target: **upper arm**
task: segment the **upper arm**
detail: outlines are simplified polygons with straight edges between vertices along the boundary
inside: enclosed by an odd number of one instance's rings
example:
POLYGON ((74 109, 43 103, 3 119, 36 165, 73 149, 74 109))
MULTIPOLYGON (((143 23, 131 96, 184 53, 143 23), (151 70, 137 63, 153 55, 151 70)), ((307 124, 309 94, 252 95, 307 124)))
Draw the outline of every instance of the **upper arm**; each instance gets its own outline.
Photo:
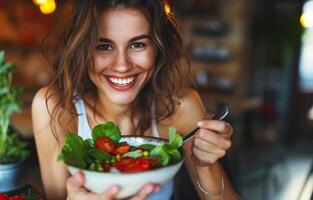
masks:
MULTIPOLYGON (((41 88, 36 94, 33 100, 32 107, 32 112, 33 128, 37 151, 40 167, 42 179, 45 191, 48 199, 65 199, 65 185, 68 174, 64 165, 63 162, 57 162, 57 157, 60 151, 60 146, 62 145, 63 141, 62 137, 58 137, 58 141, 52 131, 51 123, 51 117, 49 113, 47 108, 45 95, 46 95, 47 88, 41 88)), ((49 108, 54 106, 54 99, 49 104, 49 108)), ((57 126, 55 131, 61 131, 57 126)))
MULTIPOLYGON (((204 118, 206 111, 201 99, 199 95, 195 90, 189 89, 185 89, 182 93, 180 99, 180 103, 177 107, 175 115, 171 118, 170 122, 172 126, 176 127, 178 133, 184 137, 186 135, 197 127, 197 122, 204 118)), ((191 140, 184 144, 183 143, 184 155, 185 163, 191 178, 195 186, 195 180, 197 180, 197 175, 193 163, 191 159, 191 148, 192 140, 191 140)))
POLYGON ((197 122, 203 118, 205 116, 206 112, 205 108, 199 95, 195 90, 187 88, 183 90, 180 99, 180 105, 177 106, 176 112, 174 116, 172 117, 171 121, 172 121, 171 125, 176 127, 178 132, 183 136, 187 134, 194 129, 197 128, 197 122))

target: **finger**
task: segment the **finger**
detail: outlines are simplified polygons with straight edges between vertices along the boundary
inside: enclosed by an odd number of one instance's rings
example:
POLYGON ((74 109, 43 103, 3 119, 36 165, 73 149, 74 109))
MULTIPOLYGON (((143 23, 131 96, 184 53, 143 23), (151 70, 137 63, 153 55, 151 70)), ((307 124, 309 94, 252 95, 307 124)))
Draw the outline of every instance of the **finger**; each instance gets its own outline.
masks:
POLYGON ((141 200, 145 199, 152 193, 157 190, 158 190, 159 186, 160 185, 150 184, 152 183, 148 184, 147 184, 144 186, 142 188, 137 195, 131 198, 131 200, 141 200))
POLYGON ((218 133, 220 134, 227 135, 232 135, 233 131, 233 130, 230 124, 224 121, 220 120, 202 120, 197 123, 197 124, 200 128, 204 129, 208 129, 218 133))
POLYGON ((113 185, 111 186, 105 191, 100 194, 100 196, 99 200, 108 200, 115 199, 116 196, 120 190, 120 187, 117 185, 113 185))
POLYGON ((78 192, 81 191, 82 188, 84 183, 84 178, 82 172, 78 171, 80 172, 77 172, 67 180, 66 185, 68 194, 69 193, 73 193, 73 194, 78 192))
POLYGON ((217 133, 209 130, 200 129, 200 131, 196 134, 195 139, 203 140, 207 142, 217 146, 218 147, 226 150, 226 149, 230 148, 231 144, 231 142, 229 138, 225 138, 217 133))
POLYGON ((205 153, 209 153, 214 154, 220 156, 221 154, 221 156, 225 155, 227 149, 224 149, 213 144, 207 142, 203 140, 196 138, 194 141, 194 143, 192 147, 195 148, 196 148, 204 152, 205 153))
POLYGON ((201 150, 197 148, 193 148, 193 155, 199 160, 203 162, 209 163, 211 164, 215 163, 218 159, 224 156, 226 154, 217 155, 212 153, 208 153, 201 150))

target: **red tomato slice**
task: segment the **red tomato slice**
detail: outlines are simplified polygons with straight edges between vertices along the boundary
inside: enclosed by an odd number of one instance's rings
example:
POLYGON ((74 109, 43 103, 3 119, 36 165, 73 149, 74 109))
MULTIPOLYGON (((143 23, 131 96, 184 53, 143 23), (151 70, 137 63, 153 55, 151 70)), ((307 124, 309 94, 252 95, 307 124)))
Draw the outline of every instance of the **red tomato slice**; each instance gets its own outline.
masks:
POLYGON ((146 160, 150 163, 149 164, 150 169, 154 168, 156 163, 160 160, 160 158, 154 157, 143 157, 145 158, 141 158, 146 160))
POLYGON ((120 154, 124 154, 128 152, 129 152, 130 148, 130 145, 128 143, 124 142, 120 143, 119 142, 118 146, 113 153, 115 155, 120 154))
POLYGON ((119 171, 124 172, 127 170, 128 165, 129 165, 134 162, 135 158, 134 160, 132 157, 122 157, 121 159, 115 162, 115 166, 119 171))
POLYGON ((138 161, 138 165, 136 171, 137 169, 141 171, 145 171, 150 169, 150 163, 144 158, 136 158, 136 161, 138 161))
POLYGON ((105 152, 109 153, 113 153, 115 149, 115 145, 113 141, 108 137, 104 136, 100 136, 102 137, 97 138, 96 143, 96 148, 105 152))
POLYGON ((9 196, 8 195, 4 193, 0 193, 0 200, 9 200, 9 196))
POLYGON ((20 195, 15 195, 17 196, 13 196, 8 199, 10 200, 26 200, 26 198, 24 196, 20 195))
POLYGON ((115 164, 115 167, 122 172, 135 172, 146 171, 150 169, 150 165, 149 161, 145 158, 136 158, 136 159, 129 157, 123 157, 119 162, 118 160, 115 164))

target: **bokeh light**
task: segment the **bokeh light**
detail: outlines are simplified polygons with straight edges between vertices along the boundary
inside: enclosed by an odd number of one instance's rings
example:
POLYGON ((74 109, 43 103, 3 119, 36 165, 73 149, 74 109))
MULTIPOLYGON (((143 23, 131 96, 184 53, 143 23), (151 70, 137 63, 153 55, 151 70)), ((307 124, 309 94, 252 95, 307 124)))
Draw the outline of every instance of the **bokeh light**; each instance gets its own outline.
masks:
POLYGON ((54 12, 56 8, 56 4, 54 0, 47 0, 45 3, 40 5, 40 11, 44 14, 50 14, 54 12))
POLYGON ((49 0, 33 0, 33 3, 38 6, 39 6, 47 2, 49 0))
POLYGON ((312 0, 308 0, 310 1, 305 2, 303 6, 303 12, 300 18, 300 22, 302 26, 306 28, 313 27, 313 2, 312 0))

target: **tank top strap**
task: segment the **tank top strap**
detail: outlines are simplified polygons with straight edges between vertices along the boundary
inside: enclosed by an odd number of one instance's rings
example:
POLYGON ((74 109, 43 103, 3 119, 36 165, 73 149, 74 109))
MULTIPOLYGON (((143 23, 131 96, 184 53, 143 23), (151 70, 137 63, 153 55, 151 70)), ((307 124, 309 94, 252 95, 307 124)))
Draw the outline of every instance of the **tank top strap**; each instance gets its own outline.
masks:
POLYGON ((151 123, 152 135, 155 137, 160 137, 160 135, 157 127, 156 118, 156 110, 155 101, 153 101, 153 103, 151 105, 151 120, 152 118, 151 123))
POLYGON ((75 107, 78 114, 78 135, 82 137, 83 139, 87 139, 92 137, 91 134, 91 129, 87 118, 87 114, 85 108, 84 101, 81 99, 79 99, 75 102, 74 103, 75 107))

